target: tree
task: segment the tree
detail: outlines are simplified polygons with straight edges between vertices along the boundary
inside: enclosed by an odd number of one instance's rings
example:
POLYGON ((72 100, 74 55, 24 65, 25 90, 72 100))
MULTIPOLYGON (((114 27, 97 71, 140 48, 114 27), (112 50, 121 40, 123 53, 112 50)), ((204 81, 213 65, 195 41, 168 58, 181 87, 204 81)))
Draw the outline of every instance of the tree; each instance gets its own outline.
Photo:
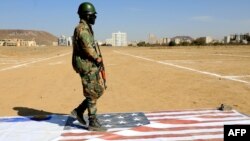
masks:
POLYGON ((140 42, 136 45, 140 47, 141 46, 146 46, 146 44, 143 40, 142 42, 140 42))
POLYGON ((189 42, 185 41, 183 42, 182 43, 181 41, 180 46, 189 46, 191 44, 189 42))
POLYGON ((176 43, 174 41, 170 41, 169 46, 176 46, 176 43))
POLYGON ((193 45, 206 45, 205 38, 204 38, 200 37, 202 38, 197 38, 197 39, 193 41, 193 45))
POLYGON ((249 43, 250 41, 250 36, 248 35, 247 34, 246 39, 249 43))

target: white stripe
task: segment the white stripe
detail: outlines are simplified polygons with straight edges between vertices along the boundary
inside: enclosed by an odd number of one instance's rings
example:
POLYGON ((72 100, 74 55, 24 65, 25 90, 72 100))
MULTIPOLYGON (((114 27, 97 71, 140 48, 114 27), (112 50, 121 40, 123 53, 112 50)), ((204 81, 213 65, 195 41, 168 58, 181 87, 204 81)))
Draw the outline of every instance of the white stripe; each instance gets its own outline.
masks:
MULTIPOLYGON (((198 135, 194 136, 182 137, 170 137, 166 138, 162 137, 157 138, 143 139, 144 138, 140 139, 127 139, 121 141, 180 141, 188 140, 188 141, 192 140, 196 140, 203 139, 201 140, 212 139, 219 139, 217 138, 223 139, 224 135, 223 137, 223 134, 219 134, 215 135, 198 135)), ((94 138, 95 139, 86 140, 89 141, 106 141, 106 140, 94 138)), ((114 141, 120 141, 122 140, 111 140, 114 141)))
POLYGON ((221 78, 234 81, 243 83, 250 84, 250 82, 234 78, 230 78, 214 73, 203 71, 197 70, 190 68, 178 65, 172 64, 173 63, 168 63, 161 61, 159 61, 143 57, 139 56, 132 55, 130 54, 117 51, 113 51, 115 52, 123 55, 131 56, 132 57, 141 59, 157 63, 170 66, 178 68, 187 70, 202 74, 208 75, 221 78))
POLYGON ((37 60, 28 62, 29 63, 25 63, 13 66, 1 69, 0 70, 0 71, 4 71, 18 68, 28 65, 43 61, 52 59, 64 56, 70 54, 71 54, 71 52, 67 52, 69 53, 66 53, 54 56, 50 57, 37 60))
POLYGON ((157 128, 166 128, 181 127, 185 127, 200 126, 198 127, 207 126, 216 126, 214 125, 219 126, 227 125, 236 124, 250 124, 250 120, 248 119, 249 120, 233 121, 228 121, 216 122, 204 123, 200 123, 184 124, 167 124, 155 122, 154 121, 150 122, 150 124, 149 125, 145 125, 146 127, 157 128))
POLYGON ((62 140, 80 140, 80 139, 84 140, 88 139, 95 138, 102 136, 103 135, 87 135, 83 136, 68 136, 64 137, 66 136, 62 137, 59 137, 53 140, 53 141, 62 140))
MULTIPOLYGON (((194 136, 182 137, 170 137, 166 138, 162 137, 157 138, 143 139, 145 138, 137 139, 126 139, 122 140, 123 141, 180 141, 178 140, 182 141, 186 140, 190 141, 191 140, 196 140, 203 139, 201 140, 212 139, 223 139, 224 135, 222 134, 218 134, 216 135, 198 135, 194 136)), ((87 140, 88 141, 108 141, 103 139, 98 138, 95 138, 87 140)), ((121 141, 121 140, 111 140, 114 141, 121 141)))
MULTIPOLYGON (((144 138, 145 136, 158 135, 164 135, 179 134, 179 135, 183 134, 202 133, 212 133, 223 132, 223 128, 219 128, 217 129, 206 129, 192 130, 174 131, 166 131, 148 132, 141 132, 130 130, 123 131, 114 133, 112 134, 115 134, 128 137, 137 137, 144 136, 143 139, 144 140, 148 140, 144 138)), ((218 135, 200 135, 181 137, 166 137, 161 139, 168 140, 181 140, 204 139, 219 138, 223 138, 223 135, 222 137, 220 133, 218 137, 218 135)), ((88 139, 88 141, 105 141, 105 140, 98 138, 103 136, 104 135, 88 135, 84 136, 74 136, 60 137, 54 140, 73 140, 88 139)), ((128 139, 131 140, 139 140, 137 139, 128 139)), ((154 140, 158 138, 153 138, 154 140)))
POLYGON ((201 111, 185 111, 173 112, 169 111, 156 113, 146 113, 145 115, 149 116, 153 116, 168 115, 176 115, 181 114, 179 115, 188 114, 200 114, 213 113, 217 113, 215 114, 219 113, 223 113, 226 114, 226 112, 223 112, 219 110, 205 110, 201 111))
POLYGON ((207 121, 222 120, 234 120, 245 119, 249 119, 249 117, 231 117, 215 118, 211 118, 213 117, 209 118, 203 117, 187 116, 183 116, 183 117, 180 116, 176 117, 172 117, 165 116, 161 117, 157 117, 147 118, 152 121, 155 120, 170 119, 178 119, 176 120, 181 119, 191 120, 202 121, 207 121))
POLYGON ((152 117, 148 117, 149 120, 153 120, 166 119, 186 119, 191 120, 189 119, 201 121, 207 120, 208 121, 213 120, 217 120, 222 119, 220 120, 233 119, 231 118, 236 119, 249 119, 249 117, 242 117, 241 115, 229 114, 228 115, 222 114, 213 114, 215 115, 211 114, 209 115, 207 114, 203 114, 199 115, 195 115, 179 116, 166 116, 152 117), (212 116, 225 116, 220 118, 216 118, 216 117, 213 118, 212 116), (198 117, 200 116, 211 116, 211 117, 208 118, 204 117, 198 117), (238 116, 240 117, 226 117, 226 116, 238 116))
POLYGON ((168 63, 160 61, 155 61, 158 63, 166 65, 171 66, 182 69, 184 69, 198 73, 204 74, 216 77, 225 79, 235 81, 244 83, 249 84, 249 82, 247 81, 242 80, 234 78, 226 77, 218 74, 205 71, 202 71, 186 67, 178 65, 172 64, 173 63, 168 63))
POLYGON ((180 134, 185 134, 202 133, 206 133, 210 132, 208 133, 219 132, 223 132, 223 128, 216 128, 218 129, 214 128, 216 129, 201 129, 197 130, 197 129, 190 130, 186 130, 170 131, 158 131, 146 132, 142 132, 131 130, 127 130, 114 133, 122 136, 144 136, 159 135, 163 135, 180 134))

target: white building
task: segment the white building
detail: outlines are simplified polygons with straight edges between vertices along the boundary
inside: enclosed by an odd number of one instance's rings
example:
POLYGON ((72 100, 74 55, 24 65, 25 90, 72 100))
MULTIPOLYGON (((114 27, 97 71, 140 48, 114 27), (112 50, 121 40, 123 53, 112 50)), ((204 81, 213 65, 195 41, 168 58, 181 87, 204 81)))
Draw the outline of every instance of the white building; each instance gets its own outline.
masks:
POLYGON ((224 39, 224 43, 229 44, 227 43, 231 43, 230 42, 231 37, 229 36, 225 36, 224 39))
POLYGON ((156 36, 155 35, 150 33, 148 37, 148 43, 151 44, 155 44, 159 41, 156 40, 158 40, 156 36))
POLYGON ((212 43, 213 39, 211 38, 213 37, 207 36, 205 38, 205 43, 207 44, 212 43))
POLYGON ((166 44, 169 44, 171 42, 171 38, 166 38, 166 44))
POLYGON ((125 33, 123 33, 119 31, 120 32, 114 33, 112 33, 112 46, 127 46, 128 45, 127 42, 127 34, 125 33))
POLYGON ((4 46, 4 44, 5 42, 0 40, 0 46, 4 46))
POLYGON ((181 39, 179 38, 175 38, 174 41, 176 45, 177 43, 177 45, 181 43, 181 39))
POLYGON ((59 37, 58 40, 58 45, 61 46, 71 46, 73 44, 72 41, 72 37, 68 37, 68 38, 65 36, 63 35, 59 37))
POLYGON ((68 37, 67 40, 67 46, 72 46, 73 45, 73 41, 72 37, 68 37))

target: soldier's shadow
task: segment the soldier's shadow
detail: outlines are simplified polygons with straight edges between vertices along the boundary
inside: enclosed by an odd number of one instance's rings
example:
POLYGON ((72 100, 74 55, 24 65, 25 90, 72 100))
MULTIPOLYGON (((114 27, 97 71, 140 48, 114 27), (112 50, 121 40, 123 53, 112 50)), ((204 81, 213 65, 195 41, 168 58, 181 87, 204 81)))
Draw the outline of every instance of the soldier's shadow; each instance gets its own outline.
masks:
POLYGON ((59 125, 60 126, 64 126, 64 130, 69 130, 73 128, 84 129, 88 129, 84 126, 82 126, 78 124, 73 123, 77 120, 75 118, 71 117, 66 114, 62 113, 54 113, 42 110, 32 109, 34 108, 22 107, 15 107, 12 109, 18 112, 16 113, 20 116, 26 117, 30 119, 38 122, 43 121, 43 122, 47 122, 59 125))
POLYGON ((48 112, 43 110, 39 110, 31 108, 25 107, 15 107, 12 109, 18 112, 16 113, 20 116, 28 116, 43 115, 65 115, 67 114, 60 113, 56 113, 48 112))

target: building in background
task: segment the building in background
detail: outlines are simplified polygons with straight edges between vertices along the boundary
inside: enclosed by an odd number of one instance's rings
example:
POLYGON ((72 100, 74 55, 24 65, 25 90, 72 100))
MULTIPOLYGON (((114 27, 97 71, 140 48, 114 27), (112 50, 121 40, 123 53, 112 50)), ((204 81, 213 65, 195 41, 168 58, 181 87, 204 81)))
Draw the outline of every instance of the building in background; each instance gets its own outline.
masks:
POLYGON ((58 39, 58 45, 61 46, 72 46, 72 37, 67 37, 63 35, 61 35, 58 39))
POLYGON ((232 43, 239 43, 248 44, 249 42, 250 37, 250 33, 246 33, 244 34, 232 34, 224 37, 224 42, 225 44, 232 43))
POLYGON ((107 43, 105 43, 107 47, 108 46, 112 46, 112 38, 108 39, 107 38, 105 42, 107 43))
POLYGON ((163 38, 162 40, 162 44, 167 44, 167 45, 171 42, 171 38, 163 38))
POLYGON ((224 43, 226 44, 230 43, 231 36, 225 36, 224 39, 224 43))
POLYGON ((127 46, 128 45, 127 38, 127 34, 119 31, 120 32, 114 33, 112 33, 112 46, 119 46, 117 47, 122 46, 127 46))
POLYGON ((30 40, 16 39, 3 39, 1 40, 0 41, 0 46, 29 46, 27 47, 33 46, 37 46, 36 41, 34 40, 30 40))
POLYGON ((213 38, 209 36, 204 37, 205 39, 205 43, 208 44, 213 42, 213 38))
POLYGON ((151 44, 157 44, 158 42, 158 41, 157 37, 153 34, 150 33, 148 37, 148 43, 151 44))

